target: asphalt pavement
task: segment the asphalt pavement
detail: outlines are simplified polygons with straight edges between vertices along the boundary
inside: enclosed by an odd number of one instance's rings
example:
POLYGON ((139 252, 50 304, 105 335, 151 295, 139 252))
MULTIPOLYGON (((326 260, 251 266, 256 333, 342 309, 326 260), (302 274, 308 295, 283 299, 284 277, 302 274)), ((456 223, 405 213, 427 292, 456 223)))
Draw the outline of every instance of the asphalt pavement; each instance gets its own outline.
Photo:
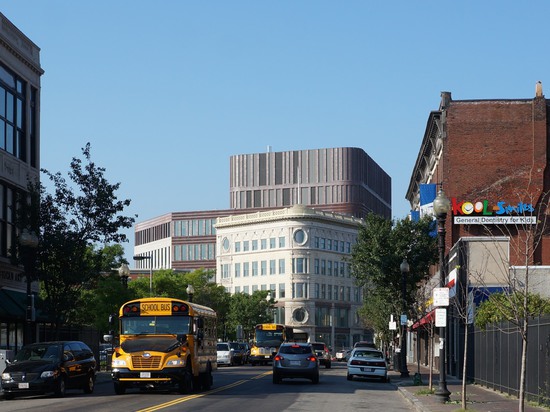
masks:
MULTIPOLYGON (((447 376, 447 388, 450 393, 450 402, 442 403, 441 398, 429 392, 429 370, 421 365, 420 370, 421 382, 415 381, 415 376, 418 372, 418 366, 410 364, 408 368, 410 377, 401 379, 399 371, 389 371, 390 382, 396 385, 401 394, 420 412, 453 412, 462 410, 462 381, 456 378, 447 376)), ((519 410, 519 400, 513 396, 490 389, 477 384, 466 384, 466 410, 476 412, 515 412, 519 410)), ((534 406, 526 401, 524 412, 549 412, 550 408, 534 406)), ((432 377, 432 389, 437 390, 439 383, 439 373, 435 371, 432 377)))
MULTIPOLYGON (((418 371, 418 366, 410 364, 408 368, 410 377, 401 379, 400 372, 391 370, 388 373, 391 383, 396 386, 403 397, 419 412, 454 412, 462 410, 462 381, 453 377, 447 377, 447 388, 450 393, 450 402, 442 403, 439 397, 429 392, 429 371, 425 366, 420 366, 421 381, 414 378, 418 371)), ((474 412, 513 412, 518 411, 519 402, 517 398, 479 385, 468 383, 466 387, 467 410, 474 412)), ((112 382, 109 370, 96 373, 96 384, 106 384, 112 382)), ((525 412, 549 412, 550 408, 541 407, 525 402, 525 412)), ((439 382, 439 373, 435 370, 432 377, 432 389, 437 390, 439 382)))

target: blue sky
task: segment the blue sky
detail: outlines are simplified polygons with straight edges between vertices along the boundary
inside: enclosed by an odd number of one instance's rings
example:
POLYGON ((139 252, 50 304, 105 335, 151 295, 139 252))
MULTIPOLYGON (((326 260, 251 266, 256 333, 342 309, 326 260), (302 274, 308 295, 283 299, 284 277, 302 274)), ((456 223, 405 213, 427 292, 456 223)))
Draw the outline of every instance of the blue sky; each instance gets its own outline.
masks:
MULTIPOLYGON (((67 173, 72 156, 81 156, 81 148, 90 141, 93 161, 105 168, 110 183, 121 182, 119 197, 133 200, 126 214, 138 214, 137 222, 171 212, 229 208, 229 157, 234 154, 279 151, 337 147, 361 147, 392 177, 393 217, 404 218, 410 209, 405 196, 430 111, 438 109, 441 91, 451 91, 453 99, 532 98, 539 79, 545 87, 550 67, 545 19, 550 13, 550 1, 482 1, 257 1, 29 0, 0 0, 0 11, 41 49, 42 78, 41 145, 42 168, 67 173)), ((129 230, 125 257, 132 263, 133 230, 129 230)))

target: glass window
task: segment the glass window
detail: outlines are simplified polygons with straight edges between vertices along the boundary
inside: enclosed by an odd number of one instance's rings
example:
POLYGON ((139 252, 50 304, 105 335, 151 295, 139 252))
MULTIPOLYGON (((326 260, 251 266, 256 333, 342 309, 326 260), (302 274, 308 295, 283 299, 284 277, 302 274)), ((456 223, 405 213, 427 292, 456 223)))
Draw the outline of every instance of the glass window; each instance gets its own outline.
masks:
POLYGON ((267 261, 263 260, 261 262, 261 275, 263 276, 267 275, 267 261))
POLYGON ((234 246, 235 248, 235 252, 237 253, 241 251, 241 242, 239 241, 240 242, 235 242, 234 246))
POLYGON ((279 248, 284 248, 285 246, 285 237, 279 237, 279 248))
POLYGON ((244 252, 249 251, 249 241, 243 241, 243 250, 244 252))
POLYGON ((305 233, 302 229, 299 229, 294 232, 294 240, 296 243, 301 245, 305 243, 306 238, 306 234, 305 233))
POLYGON ((252 250, 254 251, 258 250, 258 241, 256 240, 252 240, 252 250))
POLYGON ((314 258, 314 274, 319 274, 320 272, 320 261, 317 257, 315 260, 314 258))
POLYGON ((249 262, 244 262, 243 265, 243 277, 248 277, 249 275, 249 262))
POLYGON ((321 260, 321 275, 326 275, 326 260, 322 259, 324 260, 321 260))
POLYGON ((325 248, 325 243, 326 239, 325 238, 321 238, 318 240, 320 240, 319 244, 319 248, 324 250, 326 247, 325 248))
POLYGON ((270 263, 269 274, 271 275, 275 275, 276 273, 276 261, 277 260, 273 259, 269 261, 271 262, 270 263))
POLYGON ((332 285, 328 285, 327 292, 327 297, 329 300, 332 299, 332 285))
POLYGON ((272 249, 276 248, 276 238, 273 237, 269 239, 269 245, 270 249, 272 249))
POLYGON ((261 239, 260 244, 261 250, 263 250, 267 249, 267 239, 261 239))
POLYGON ((249 286, 243 286, 243 293, 248 294, 249 294, 249 286))
POLYGON ((322 299, 326 299, 326 286, 327 285, 323 284, 321 286, 321 297, 322 299))
POLYGON ((285 259, 279 259, 279 274, 285 274, 285 259))
POLYGON ((315 283, 314 290, 314 298, 320 298, 320 285, 317 283, 315 283))
POLYGON ((284 283, 280 283, 279 286, 279 298, 284 298, 285 296, 285 285, 284 283))
POLYGON ((241 271, 241 263, 235 263, 234 269, 235 273, 235 277, 240 277, 241 271))
POLYGON ((304 298, 304 284, 302 283, 296 283, 296 298, 304 298))
POLYGON ((330 276, 332 276, 332 261, 328 260, 327 263, 327 274, 330 276))
POLYGON ((259 262, 256 261, 252 262, 252 276, 258 276, 258 263, 259 262))

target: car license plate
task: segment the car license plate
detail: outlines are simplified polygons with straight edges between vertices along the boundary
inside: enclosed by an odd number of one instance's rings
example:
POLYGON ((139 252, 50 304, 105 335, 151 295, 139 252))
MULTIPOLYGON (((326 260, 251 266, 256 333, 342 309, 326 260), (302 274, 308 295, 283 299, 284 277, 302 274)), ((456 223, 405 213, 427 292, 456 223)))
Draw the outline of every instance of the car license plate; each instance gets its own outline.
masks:
POLYGON ((29 389, 29 383, 27 382, 23 382, 25 383, 18 383, 18 388, 21 389, 29 389))
POLYGON ((360 369, 364 372, 373 372, 376 370, 373 368, 362 368, 360 369))
POLYGON ((151 378, 151 373, 149 372, 140 372, 140 378, 151 378))
POLYGON ((271 357, 268 355, 263 356, 267 359, 268 359, 271 357))
POLYGON ((290 365, 293 366, 298 366, 300 365, 300 361, 290 361, 290 365))

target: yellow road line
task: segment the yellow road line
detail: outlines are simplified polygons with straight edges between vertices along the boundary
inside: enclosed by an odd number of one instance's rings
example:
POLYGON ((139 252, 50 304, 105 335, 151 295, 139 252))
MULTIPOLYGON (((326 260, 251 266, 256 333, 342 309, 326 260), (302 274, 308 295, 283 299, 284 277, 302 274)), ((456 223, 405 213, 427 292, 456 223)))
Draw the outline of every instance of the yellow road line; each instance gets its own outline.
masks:
POLYGON ((272 371, 269 371, 253 377, 247 380, 243 380, 237 381, 231 384, 199 394, 194 394, 186 396, 161 404, 157 405, 147 408, 136 411, 137 412, 152 412, 182 403, 188 401, 206 396, 206 395, 215 393, 229 389, 243 384, 247 382, 248 380, 259 379, 268 375, 272 373, 272 371))

